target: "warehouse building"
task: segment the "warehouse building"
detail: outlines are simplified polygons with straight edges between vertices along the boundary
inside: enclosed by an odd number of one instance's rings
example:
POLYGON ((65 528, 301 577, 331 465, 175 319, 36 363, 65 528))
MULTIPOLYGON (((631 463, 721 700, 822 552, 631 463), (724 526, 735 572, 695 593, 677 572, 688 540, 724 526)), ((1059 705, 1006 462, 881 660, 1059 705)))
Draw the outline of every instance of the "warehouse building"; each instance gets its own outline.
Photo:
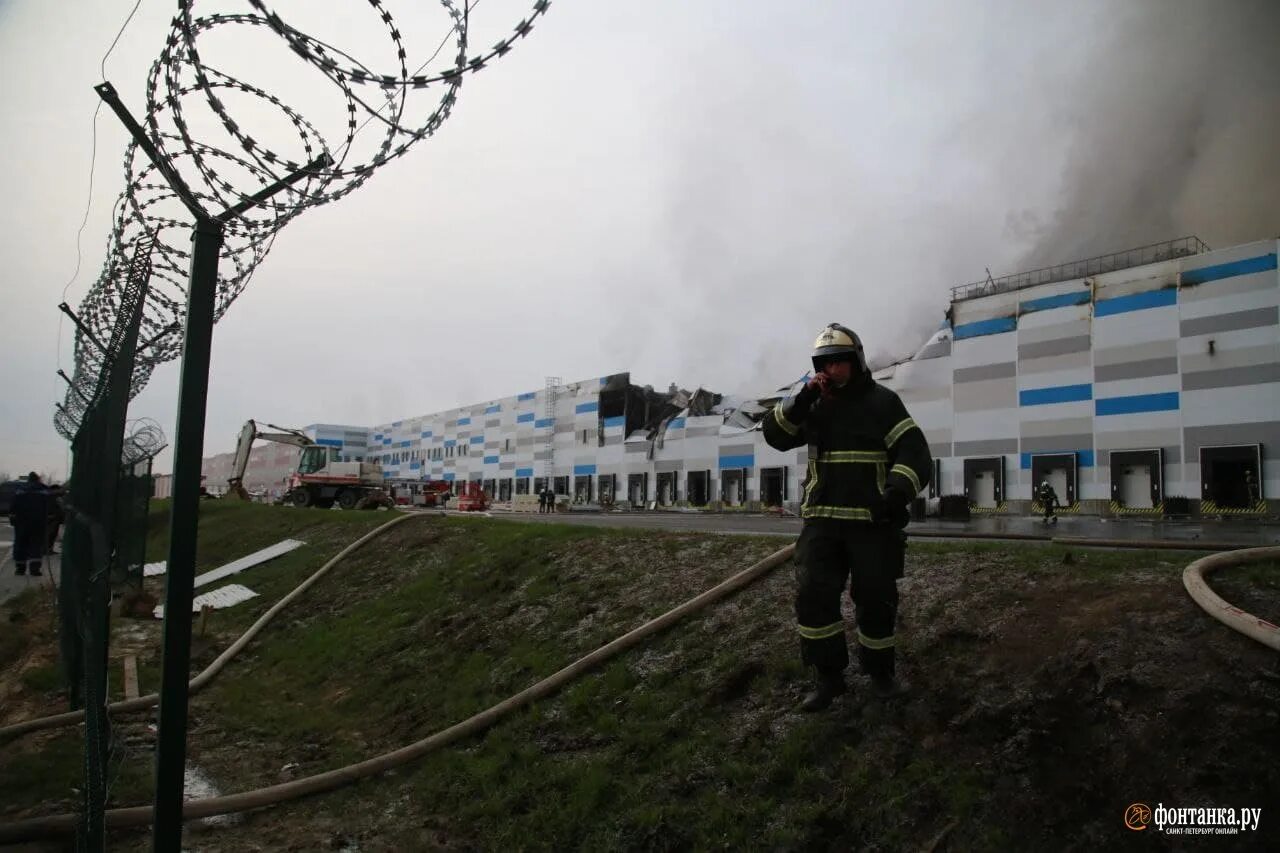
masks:
MULTIPOLYGON (((1262 514, 1280 490, 1280 280, 1275 240, 1212 251, 1192 237, 955 288, 943 325, 912 358, 877 372, 877 379, 897 391, 925 433, 935 456, 935 475, 927 496, 964 495, 975 512, 1031 512, 1035 484, 1049 480, 1067 511, 1103 514, 1144 513, 1262 514)), ((367 428, 316 424, 306 432, 347 459, 377 459, 390 482, 422 480, 479 481, 498 501, 541 488, 545 478, 576 502, 732 508, 799 504, 808 451, 777 452, 764 443, 758 420, 796 385, 746 398, 635 385, 627 372, 571 383, 549 380, 543 389, 367 428)), ((271 477, 287 473, 294 448, 256 449, 271 477)), ((217 482, 217 465, 206 465, 211 482, 217 482)), ((249 486, 261 480, 251 462, 249 486)))

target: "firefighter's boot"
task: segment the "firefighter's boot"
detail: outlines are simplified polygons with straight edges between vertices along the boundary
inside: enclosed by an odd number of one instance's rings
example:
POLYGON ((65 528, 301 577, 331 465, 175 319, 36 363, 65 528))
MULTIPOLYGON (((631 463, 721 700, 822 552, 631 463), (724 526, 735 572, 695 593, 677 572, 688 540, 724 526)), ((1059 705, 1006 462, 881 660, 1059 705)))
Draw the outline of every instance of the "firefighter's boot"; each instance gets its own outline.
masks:
POLYGON ((815 689, 806 695, 800 706, 800 710, 807 713, 819 712, 826 709, 831 705, 835 698, 847 692, 847 686, 842 673, 819 674, 815 689))

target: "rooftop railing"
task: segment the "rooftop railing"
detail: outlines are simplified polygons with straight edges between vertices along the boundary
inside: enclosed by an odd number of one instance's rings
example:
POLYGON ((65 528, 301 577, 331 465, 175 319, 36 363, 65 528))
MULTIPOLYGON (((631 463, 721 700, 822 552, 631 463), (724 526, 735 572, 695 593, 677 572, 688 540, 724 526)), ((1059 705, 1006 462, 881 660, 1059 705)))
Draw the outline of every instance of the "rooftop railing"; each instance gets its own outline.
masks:
POLYGON ((1033 286, 1088 277, 1094 275, 1197 254, 1209 251, 1209 247, 1194 235, 1049 267, 984 280, 952 288, 952 302, 1020 290, 1033 286))

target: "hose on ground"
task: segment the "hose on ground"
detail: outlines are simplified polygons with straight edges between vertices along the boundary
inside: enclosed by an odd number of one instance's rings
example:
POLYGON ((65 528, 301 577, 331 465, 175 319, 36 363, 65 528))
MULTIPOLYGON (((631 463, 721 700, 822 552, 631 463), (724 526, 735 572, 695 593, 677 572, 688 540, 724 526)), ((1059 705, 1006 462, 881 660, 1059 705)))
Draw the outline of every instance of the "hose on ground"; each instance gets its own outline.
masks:
POLYGON ((1280 651, 1280 627, 1239 609, 1218 596, 1208 585, 1204 576, 1208 573, 1219 569, 1268 560, 1280 559, 1280 547, 1271 546, 1245 549, 1213 554, 1194 561, 1186 567, 1183 573, 1183 583, 1193 600, 1211 616, 1231 628, 1275 650, 1280 651))
MULTIPOLYGON (((269 609, 211 663, 189 682, 189 693, 194 694, 206 687, 219 672, 282 610, 322 578, 337 564, 354 551, 392 527, 416 516, 407 513, 379 526, 349 545, 318 569, 298 586, 269 609)), ((79 710, 23 721, 0 728, 0 742, 34 731, 76 724, 83 720, 85 711, 79 710)), ((137 698, 110 703, 107 708, 109 714, 118 714, 149 709, 159 703, 159 693, 153 693, 137 698)))
MULTIPOLYGON (((332 790, 405 764, 452 743, 485 730, 509 714, 533 702, 549 696, 579 676, 705 607, 745 588, 794 556, 795 544, 784 547, 706 591, 599 648, 522 691, 450 727, 411 744, 373 758, 297 780, 234 794, 185 802, 182 819, 189 820, 259 808, 292 799, 332 790)), ((0 826, 0 845, 65 835, 74 831, 79 817, 72 813, 30 819, 0 826)), ((108 828, 134 827, 150 824, 153 816, 152 805, 110 809, 105 814, 108 828)))

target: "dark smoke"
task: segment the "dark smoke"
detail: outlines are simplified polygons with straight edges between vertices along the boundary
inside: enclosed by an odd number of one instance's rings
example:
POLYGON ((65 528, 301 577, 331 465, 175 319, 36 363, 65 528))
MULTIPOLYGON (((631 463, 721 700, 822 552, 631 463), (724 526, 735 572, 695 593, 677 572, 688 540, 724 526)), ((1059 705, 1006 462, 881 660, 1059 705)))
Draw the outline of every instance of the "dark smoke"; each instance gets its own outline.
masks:
POLYGON ((1280 3, 1275 0, 1231 0, 1214 4, 1197 0, 1154 0, 1111 4, 1116 26, 1108 39, 1090 50, 1074 88, 1061 93, 1062 121, 1073 142, 1062 181, 1062 204, 1043 221, 1024 210, 1010 215, 1006 225, 1010 235, 1033 244, 1020 265, 1026 270, 1195 233, 1214 248, 1280 235, 1280 3))

